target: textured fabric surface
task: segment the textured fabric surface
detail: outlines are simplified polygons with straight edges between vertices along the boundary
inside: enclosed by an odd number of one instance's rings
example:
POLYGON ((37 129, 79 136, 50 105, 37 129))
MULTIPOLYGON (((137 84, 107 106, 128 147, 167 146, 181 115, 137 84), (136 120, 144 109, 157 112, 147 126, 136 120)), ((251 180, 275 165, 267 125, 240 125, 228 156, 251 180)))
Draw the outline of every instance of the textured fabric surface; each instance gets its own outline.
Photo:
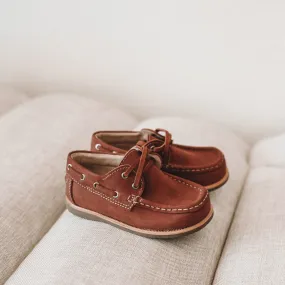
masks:
POLYGON ((47 231, 64 209, 64 176, 67 153, 72 149, 81 148, 89 148, 91 135, 94 130, 105 128, 132 128, 135 124, 135 120, 131 117, 120 111, 106 107, 91 99, 86 99, 71 95, 67 96, 56 95, 33 100, 0 117, 0 146, 1 168, 0 174, 1 188, 0 211, 0 284, 8 277, 39 240, 47 231))
POLYGON ((251 152, 251 156, 250 163, 251 167, 267 166, 284 167, 285 169, 285 133, 278 136, 274 137, 267 138, 260 141, 254 146, 251 152))
POLYGON ((8 281, 7 285, 27 284, 31 285, 56 284, 66 285, 79 284, 90 285, 99 284, 110 285, 114 284, 159 285, 173 284, 178 285, 186 284, 205 285, 211 283, 233 214, 247 171, 246 157, 247 153, 247 145, 233 134, 215 125, 205 124, 190 120, 174 119, 154 119, 143 123, 137 128, 146 127, 158 127, 167 128, 172 132, 176 143, 199 144, 212 144, 222 148, 226 154, 231 177, 227 185, 221 189, 211 194, 215 211, 215 215, 211 223, 203 230, 188 236, 172 240, 153 240, 137 236, 123 231, 106 224, 85 220, 66 212, 62 216, 34 249, 8 281))
POLYGON ((27 95, 16 90, 11 88, 5 87, 0 87, 0 116, 14 107, 28 100, 28 96, 27 95))
POLYGON ((270 284, 279 285, 285 284, 285 209, 284 205, 285 193, 285 183, 284 179, 285 173, 285 134, 277 137, 269 138, 263 140, 257 143, 252 150, 250 162, 251 170, 241 197, 218 269, 215 278, 214 284, 219 285, 238 284, 266 285, 270 284))
POLYGON ((274 285, 281 285, 285 284, 285 209, 284 205, 285 195, 285 182, 284 178, 285 174, 285 168, 264 167, 260 167, 255 169, 251 170, 236 213, 226 244, 223 254, 216 273, 214 284, 217 285, 274 285))

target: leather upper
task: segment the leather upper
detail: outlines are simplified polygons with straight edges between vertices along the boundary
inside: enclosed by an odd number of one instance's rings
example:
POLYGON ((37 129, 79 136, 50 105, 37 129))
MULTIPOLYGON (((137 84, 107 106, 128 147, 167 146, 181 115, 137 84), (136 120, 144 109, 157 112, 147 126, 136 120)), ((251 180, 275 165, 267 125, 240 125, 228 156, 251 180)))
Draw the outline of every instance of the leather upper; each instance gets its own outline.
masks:
POLYGON ((84 151, 78 151, 70 153, 67 160, 66 189, 66 194, 69 201, 78 206, 89 210, 94 211, 137 228, 163 231, 181 229, 195 225, 207 216, 211 208, 208 192, 204 187, 164 172, 160 169, 160 165, 162 165, 160 156, 155 154, 151 156, 148 148, 138 146, 129 150, 125 155, 117 154, 103 154, 84 151))
POLYGON ((170 173, 205 186, 215 183, 223 178, 227 172, 226 162, 223 154, 219 149, 212 147, 199 147, 179 145, 173 143, 171 135, 168 131, 162 129, 158 129, 154 131, 149 129, 144 129, 138 132, 130 131, 102 131, 94 133, 92 137, 91 147, 91 151, 101 153, 115 153, 124 154, 135 145, 142 145, 147 142, 150 148, 161 156, 163 165, 162 164, 162 169, 166 172, 170 173), (161 135, 161 131, 165 133, 165 136, 161 135))

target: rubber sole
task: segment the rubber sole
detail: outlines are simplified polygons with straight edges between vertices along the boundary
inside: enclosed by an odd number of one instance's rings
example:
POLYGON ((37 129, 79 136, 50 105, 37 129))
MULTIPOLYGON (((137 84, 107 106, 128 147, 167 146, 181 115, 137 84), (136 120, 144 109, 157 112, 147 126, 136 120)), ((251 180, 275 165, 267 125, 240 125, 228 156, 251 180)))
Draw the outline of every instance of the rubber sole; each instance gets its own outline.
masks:
POLYGON ((225 176, 219 181, 210 185, 204 186, 208 191, 212 191, 216 190, 221 187, 227 182, 229 178, 229 173, 227 169, 225 176))
POLYGON ((68 200, 66 198, 66 206, 69 212, 77 216, 90 220, 98 221, 107 223, 126 231, 142 236, 150 238, 158 238, 165 239, 178 237, 193 233, 201 229, 207 225, 211 220, 214 214, 212 206, 208 215, 201 221, 197 224, 190 227, 185 228, 176 230, 166 231, 157 231, 137 228, 123 223, 111 218, 90 210, 79 207, 73 204, 68 200))

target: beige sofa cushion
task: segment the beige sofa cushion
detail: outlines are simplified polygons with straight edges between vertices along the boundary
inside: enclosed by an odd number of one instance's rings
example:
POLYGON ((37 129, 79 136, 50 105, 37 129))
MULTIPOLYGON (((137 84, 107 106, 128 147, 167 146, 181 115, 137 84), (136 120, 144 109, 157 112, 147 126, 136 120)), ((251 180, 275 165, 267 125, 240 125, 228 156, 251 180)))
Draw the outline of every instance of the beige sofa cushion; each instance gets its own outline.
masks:
POLYGON ((251 162, 252 167, 242 195, 235 216, 215 278, 214 285, 237 285, 241 284, 256 285, 266 285, 268 284, 281 285, 285 284, 285 209, 284 205, 285 197, 285 134, 278 137, 261 141, 252 149, 251 162))
POLYGON ((51 284, 72 285, 114 284, 123 285, 129 284, 144 285, 148 284, 181 285, 189 284, 202 285, 210 284, 214 274, 234 211, 247 171, 246 157, 248 148, 238 137, 219 126, 197 122, 198 121, 168 118, 170 119, 154 119, 141 124, 136 128, 147 127, 156 127, 167 128, 172 132, 177 143, 198 144, 213 144, 222 148, 227 156, 231 177, 227 185, 221 189, 211 194, 215 211, 214 219, 205 229, 192 235, 172 240, 153 240, 137 236, 123 231, 106 224, 85 220, 66 212, 61 217, 11 277, 6 285, 20 285, 24 284, 35 285, 51 284))
POLYGON ((64 182, 65 162, 67 154, 72 149, 89 148, 91 135, 96 129, 126 129, 134 127, 135 119, 116 109, 100 104, 93 100, 70 95, 55 95, 33 100, 19 107, 3 116, 0 121, 0 150, 1 164, 0 179, 1 183, 0 214, 0 253, 1 257, 0 268, 0 285, 5 281, 56 220, 64 209, 64 182))

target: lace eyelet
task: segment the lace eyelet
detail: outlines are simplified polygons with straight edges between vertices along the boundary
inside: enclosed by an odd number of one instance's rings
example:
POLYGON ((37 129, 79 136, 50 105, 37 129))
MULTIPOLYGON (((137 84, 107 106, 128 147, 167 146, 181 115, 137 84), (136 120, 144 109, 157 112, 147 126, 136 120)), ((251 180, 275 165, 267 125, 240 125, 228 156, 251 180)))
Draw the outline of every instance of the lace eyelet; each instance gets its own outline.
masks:
POLYGON ((67 170, 71 170, 69 169, 72 168, 72 164, 68 164, 67 166, 67 170))
POLYGON ((135 191, 136 190, 140 188, 140 186, 139 185, 137 186, 135 186, 133 182, 132 187, 135 191))
POLYGON ((84 181, 86 177, 85 174, 81 174, 82 177, 79 179, 82 181, 84 181))
POLYGON ((95 149, 99 151, 101 147, 101 144, 96 144, 95 147, 95 149))
POLYGON ((128 179, 128 176, 125 175, 125 173, 124 171, 121 175, 122 178, 124 179, 128 179))
POLYGON ((118 198, 119 197, 119 193, 117 191, 113 191, 115 192, 115 195, 113 195, 113 198, 118 198))
POLYGON ((93 187, 96 188, 97 188, 97 187, 99 184, 99 182, 94 182, 93 187))

